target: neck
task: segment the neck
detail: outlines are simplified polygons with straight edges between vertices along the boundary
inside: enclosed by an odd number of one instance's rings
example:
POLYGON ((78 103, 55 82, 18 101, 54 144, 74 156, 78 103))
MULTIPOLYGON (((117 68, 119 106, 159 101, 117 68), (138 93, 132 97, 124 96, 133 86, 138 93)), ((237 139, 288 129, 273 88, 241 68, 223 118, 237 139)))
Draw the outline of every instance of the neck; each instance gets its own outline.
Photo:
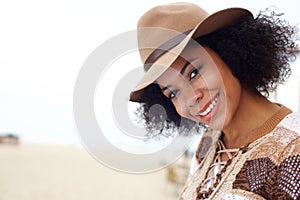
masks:
POLYGON ((270 132, 277 124, 281 120, 275 121, 271 126, 268 122, 276 112, 282 108, 279 105, 271 102, 260 94, 247 91, 248 90, 243 89, 239 105, 238 106, 237 111, 234 115, 231 121, 223 130, 224 135, 223 137, 223 141, 227 149, 228 148, 236 148, 247 145, 252 142, 270 132))

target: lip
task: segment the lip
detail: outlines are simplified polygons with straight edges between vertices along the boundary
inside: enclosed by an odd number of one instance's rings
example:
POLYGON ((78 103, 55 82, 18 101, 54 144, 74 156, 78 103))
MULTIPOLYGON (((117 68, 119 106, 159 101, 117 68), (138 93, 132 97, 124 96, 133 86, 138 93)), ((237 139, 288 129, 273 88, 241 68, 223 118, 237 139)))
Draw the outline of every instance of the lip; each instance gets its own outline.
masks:
POLYGON ((200 118, 205 121, 210 121, 213 116, 215 115, 218 108, 218 107, 220 100, 220 94, 219 92, 207 103, 203 107, 198 113, 196 116, 200 118), (207 111, 208 108, 212 103, 216 98, 216 102, 214 106, 208 113, 203 116, 203 114, 202 115, 199 113, 203 113, 206 109, 207 111))

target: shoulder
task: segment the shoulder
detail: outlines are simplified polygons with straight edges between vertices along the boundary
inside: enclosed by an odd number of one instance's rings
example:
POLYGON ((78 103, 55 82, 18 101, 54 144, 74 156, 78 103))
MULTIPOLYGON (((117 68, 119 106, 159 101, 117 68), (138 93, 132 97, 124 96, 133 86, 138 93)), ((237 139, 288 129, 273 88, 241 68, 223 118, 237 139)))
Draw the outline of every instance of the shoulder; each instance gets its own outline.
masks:
POLYGON ((281 120, 281 121, 276 127, 273 131, 273 132, 271 136, 277 143, 281 143, 283 145, 287 145, 294 140, 300 137, 300 114, 294 112, 289 114, 281 120))
POLYGON ((273 131, 266 135, 260 144, 254 149, 249 158, 251 160, 255 159, 266 158, 270 159, 272 162, 278 166, 285 158, 300 154, 300 115, 297 113, 290 113, 283 118, 274 129, 273 131))
POLYGON ((300 113, 292 113, 286 117, 282 122, 278 128, 280 137, 281 138, 280 143, 283 147, 279 157, 279 164, 277 174, 277 181, 278 187, 286 193, 285 195, 292 198, 297 199, 300 197, 300 189, 299 185, 300 177, 300 122, 300 113))
POLYGON ((282 147, 281 151, 283 157, 286 152, 289 152, 291 154, 300 154, 300 114, 298 113, 293 113, 295 112, 288 114, 278 125, 275 129, 272 136, 277 145, 282 147))
POLYGON ((285 128, 297 133, 298 133, 299 137, 300 135, 300 113, 299 113, 294 112, 289 114, 277 125, 280 127, 285 127, 285 128))
POLYGON ((299 128, 300 122, 300 115, 297 113, 291 113, 285 117, 281 121, 271 133, 265 136, 261 143, 250 153, 248 159, 244 164, 240 171, 237 175, 234 183, 234 187, 250 191, 263 196, 267 199, 299 199, 300 195, 300 189, 299 185, 300 177, 300 132, 299 128))

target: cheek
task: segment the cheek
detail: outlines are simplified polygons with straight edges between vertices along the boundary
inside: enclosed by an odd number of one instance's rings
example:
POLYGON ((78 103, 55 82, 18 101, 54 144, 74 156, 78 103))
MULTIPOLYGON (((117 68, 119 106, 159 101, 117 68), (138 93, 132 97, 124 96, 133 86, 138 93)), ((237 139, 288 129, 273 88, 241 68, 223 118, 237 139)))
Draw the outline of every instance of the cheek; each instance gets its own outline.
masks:
POLYGON ((178 100, 174 100, 173 103, 174 106, 177 112, 180 116, 182 116, 184 112, 183 109, 183 108, 179 101, 178 100))
POLYGON ((173 104, 174 105, 177 112, 181 117, 188 117, 188 111, 185 104, 184 105, 184 101, 179 101, 178 99, 174 101, 173 104))
POLYGON ((234 115, 239 105, 241 96, 242 90, 241 86, 237 80, 236 79, 230 82, 232 83, 229 85, 227 84, 225 88, 226 93, 226 97, 228 112, 230 112, 230 115, 234 115))
POLYGON ((196 85, 197 83, 198 88, 209 89, 207 90, 219 88, 223 86, 223 84, 222 77, 220 73, 216 68, 215 66, 208 66, 200 75, 198 79, 195 82, 196 85))
POLYGON ((239 98, 236 97, 240 97, 241 93, 241 85, 237 78, 236 78, 230 73, 227 74, 223 80, 226 92, 229 97, 232 98, 233 101, 236 100, 236 102, 239 98))

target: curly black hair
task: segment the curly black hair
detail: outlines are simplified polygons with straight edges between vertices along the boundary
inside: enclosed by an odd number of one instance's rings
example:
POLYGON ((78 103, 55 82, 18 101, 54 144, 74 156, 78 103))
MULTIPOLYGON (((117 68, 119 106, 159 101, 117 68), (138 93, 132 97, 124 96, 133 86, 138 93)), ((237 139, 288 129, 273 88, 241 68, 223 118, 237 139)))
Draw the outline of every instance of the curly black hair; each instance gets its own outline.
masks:
MULTIPOLYGON (((299 50, 298 46, 296 43, 299 39, 297 35, 297 28, 289 25, 286 21, 280 19, 281 14, 277 14, 273 11, 266 10, 258 14, 256 18, 249 16, 243 18, 237 23, 220 29, 207 35, 199 37, 195 39, 201 46, 208 47, 217 53, 229 67, 234 75, 240 82, 242 86, 246 89, 259 92, 267 97, 269 96, 269 93, 275 91, 278 85, 285 82, 291 74, 291 71, 289 62, 294 61, 299 50)), ((153 83, 146 88, 142 96, 144 102, 139 109, 138 112, 146 123, 148 130, 157 130, 161 133, 163 129, 167 128, 171 125, 178 128, 182 127, 180 132, 186 132, 196 124, 180 116, 176 111, 171 101, 163 95, 157 84, 153 83), (151 113, 151 107, 156 104, 161 105, 165 113, 157 111, 151 113)))

